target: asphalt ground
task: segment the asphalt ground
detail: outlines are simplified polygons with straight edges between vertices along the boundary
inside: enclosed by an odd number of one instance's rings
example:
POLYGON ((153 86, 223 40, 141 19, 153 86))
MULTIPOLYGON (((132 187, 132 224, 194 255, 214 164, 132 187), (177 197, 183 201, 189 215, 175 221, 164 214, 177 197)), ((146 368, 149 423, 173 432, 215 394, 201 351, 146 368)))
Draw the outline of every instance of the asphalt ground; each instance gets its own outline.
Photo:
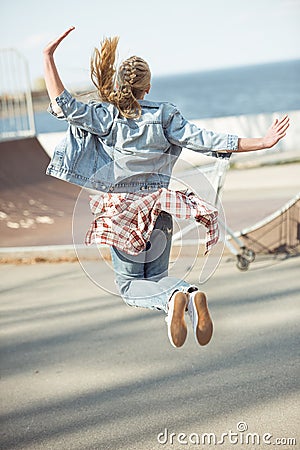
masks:
MULTIPOLYGON (((234 258, 228 254, 203 288, 207 292, 215 328, 213 340, 207 347, 201 348, 196 344, 190 327, 187 341, 182 349, 173 349, 168 340, 163 313, 127 307, 118 296, 113 295, 113 275, 109 262, 101 261, 84 266, 107 290, 102 290, 88 278, 79 263, 19 265, 0 265, 1 369, 1 449, 51 449, 144 450, 192 448, 271 448, 299 448, 299 300, 300 294, 299 257, 271 259, 259 257, 244 274, 236 269, 234 258)), ((251 225, 272 213, 299 192, 299 163, 228 171, 222 197, 228 225, 236 231, 251 225)), ((9 245, 39 245, 71 243, 71 226, 74 198, 73 193, 65 197, 65 213, 57 217, 57 189, 39 189, 39 184, 28 185, 32 194, 49 193, 49 202, 34 203, 32 212, 36 228, 9 228, 9 245), (43 223, 35 220, 43 213, 55 222, 43 223)), ((182 257, 175 269, 194 283, 198 282, 203 262, 200 257, 191 271, 191 258, 182 257)))
MULTIPOLYGON (((1 295, 1 449, 65 450, 144 450, 194 448, 254 449, 285 448, 290 449, 299 448, 299 306, 300 294, 299 257, 284 259, 259 259, 251 265, 248 272, 239 272, 230 257, 226 257, 204 287, 208 296, 215 330, 211 343, 206 347, 197 346, 189 323, 188 339, 181 349, 174 349, 169 343, 163 313, 127 307, 120 298, 102 290, 89 279, 78 263, 22 265, 0 265, 1 295)), ((200 258, 189 275, 191 281, 198 282, 200 258)), ((108 275, 109 266, 103 260, 98 266, 104 280, 108 275)))

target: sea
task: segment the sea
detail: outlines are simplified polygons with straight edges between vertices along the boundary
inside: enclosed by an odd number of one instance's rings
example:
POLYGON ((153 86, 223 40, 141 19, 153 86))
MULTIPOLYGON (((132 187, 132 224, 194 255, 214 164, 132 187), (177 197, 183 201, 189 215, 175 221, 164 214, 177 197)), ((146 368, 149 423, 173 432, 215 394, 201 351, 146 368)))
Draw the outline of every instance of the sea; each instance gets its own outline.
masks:
MULTIPOLYGON (((188 120, 206 118, 210 118, 251 114, 278 112, 284 112, 294 110, 300 110, 300 60, 289 61, 212 70, 185 74, 156 77, 152 78, 152 86, 150 94, 145 98, 151 100, 168 101, 176 105, 188 120)), ((35 113, 35 118, 37 133, 45 133, 63 131, 68 127, 64 121, 60 121, 52 117, 46 112, 35 113)))

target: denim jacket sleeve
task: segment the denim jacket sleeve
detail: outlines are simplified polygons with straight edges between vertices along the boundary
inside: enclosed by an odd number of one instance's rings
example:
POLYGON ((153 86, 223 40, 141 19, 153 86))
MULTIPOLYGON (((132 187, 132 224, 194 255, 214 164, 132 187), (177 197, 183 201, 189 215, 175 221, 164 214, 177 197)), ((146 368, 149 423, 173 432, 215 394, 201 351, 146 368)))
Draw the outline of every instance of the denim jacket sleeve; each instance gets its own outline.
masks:
POLYGON ((58 116, 51 107, 48 111, 59 118, 65 118, 70 124, 94 134, 101 136, 106 135, 109 131, 112 125, 114 116, 116 114, 116 110, 112 105, 100 103, 92 103, 88 104, 81 102, 76 99, 66 90, 65 90, 55 99, 62 112, 58 116))
POLYGON ((204 153, 208 151, 216 152, 221 151, 230 153, 237 150, 238 146, 238 136, 224 133, 216 133, 198 128, 196 125, 189 122, 183 117, 178 109, 174 108, 173 112, 169 117, 167 122, 165 125, 165 131, 167 139, 173 144, 185 148, 204 153))

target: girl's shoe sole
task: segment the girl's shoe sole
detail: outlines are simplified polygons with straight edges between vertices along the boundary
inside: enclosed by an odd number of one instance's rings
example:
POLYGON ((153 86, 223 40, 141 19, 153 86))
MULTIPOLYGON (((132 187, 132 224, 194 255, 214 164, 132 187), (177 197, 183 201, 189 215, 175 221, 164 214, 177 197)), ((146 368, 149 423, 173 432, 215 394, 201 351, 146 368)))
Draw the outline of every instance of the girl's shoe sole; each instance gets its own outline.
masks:
POLYGON ((207 300, 205 294, 201 292, 197 292, 194 297, 193 300, 194 305, 192 306, 197 310, 198 320, 197 325, 194 330, 196 339, 201 346, 207 345, 211 339, 213 332, 213 324, 209 312, 207 304, 207 300))
POLYGON ((187 298, 185 294, 181 292, 177 292, 175 295, 174 301, 172 306, 173 312, 171 310, 172 316, 171 322, 168 328, 169 338, 172 345, 177 348, 181 347, 184 343, 186 339, 187 335, 187 327, 185 321, 185 313, 187 302, 187 298))

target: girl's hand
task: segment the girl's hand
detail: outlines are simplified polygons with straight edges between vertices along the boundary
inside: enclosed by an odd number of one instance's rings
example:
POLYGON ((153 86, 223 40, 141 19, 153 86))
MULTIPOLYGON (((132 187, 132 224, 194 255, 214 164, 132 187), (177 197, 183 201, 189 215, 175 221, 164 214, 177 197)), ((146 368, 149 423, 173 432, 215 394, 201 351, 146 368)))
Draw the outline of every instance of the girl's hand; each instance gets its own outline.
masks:
POLYGON ((54 53, 59 44, 68 36, 70 32, 74 30, 75 28, 76 27, 72 26, 62 34, 56 39, 52 41, 45 47, 44 51, 44 55, 47 56, 53 56, 54 53))
POLYGON ((263 148, 270 148, 274 146, 281 139, 286 135, 286 131, 289 126, 289 119, 288 115, 285 115, 280 121, 276 119, 268 130, 266 134, 263 139, 263 148))
POLYGON ((47 89, 51 102, 54 103, 55 99, 65 90, 64 86, 60 78, 54 59, 53 55, 55 51, 58 46, 69 34, 69 33, 76 28, 72 26, 62 34, 56 39, 51 42, 45 47, 44 52, 44 68, 45 80, 47 89))

